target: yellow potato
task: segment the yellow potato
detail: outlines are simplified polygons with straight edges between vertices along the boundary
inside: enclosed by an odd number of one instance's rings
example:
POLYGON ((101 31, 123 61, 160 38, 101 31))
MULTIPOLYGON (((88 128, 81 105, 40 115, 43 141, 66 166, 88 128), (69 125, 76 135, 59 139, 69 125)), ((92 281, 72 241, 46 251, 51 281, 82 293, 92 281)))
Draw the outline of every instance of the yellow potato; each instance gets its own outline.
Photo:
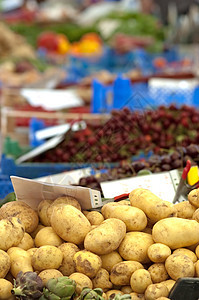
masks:
POLYGON ((196 210, 196 208, 188 201, 183 201, 174 205, 177 211, 177 217, 187 219, 191 219, 193 215, 196 210))
POLYGON ((100 256, 102 261, 102 268, 106 269, 109 273, 111 271, 112 267, 118 263, 123 261, 122 257, 120 255, 117 251, 113 251, 113 252, 103 255, 100 256))
POLYGON ((176 282, 175 280, 169 279, 165 281, 162 281, 162 283, 166 285, 169 291, 170 292, 176 282))
POLYGON ((27 233, 31 233, 32 232, 37 228, 39 220, 37 213, 28 205, 25 203, 21 201, 12 201, 14 202, 9 202, 3 205, 0 209, 0 219, 4 219, 10 217, 16 217, 20 219, 25 228, 25 230, 27 233))
POLYGON ((63 260, 61 266, 60 265, 59 270, 64 276, 68 276, 75 272, 75 264, 73 260, 74 255, 80 250, 75 244, 71 243, 62 243, 58 248, 62 251, 63 255, 63 260))
POLYGON ((177 250, 173 251, 173 254, 180 254, 187 255, 193 262, 193 263, 197 261, 197 257, 195 253, 192 251, 188 249, 184 248, 178 248, 180 249, 175 249, 177 250))
POLYGON ((198 277, 199 277, 199 259, 195 264, 195 276, 198 277))
POLYGON ((86 287, 90 288, 91 290, 93 287, 93 285, 91 279, 87 276, 81 273, 76 272, 72 274, 68 277, 71 279, 75 281, 76 283, 76 292, 79 296, 81 293, 83 288, 86 287))
POLYGON ((117 202, 119 205, 126 205, 130 206, 130 200, 121 200, 117 202))
POLYGON ((55 269, 46 269, 48 270, 44 270, 39 273, 38 276, 41 278, 44 285, 45 287, 47 283, 51 278, 58 278, 63 276, 63 274, 59 271, 55 269))
POLYGON ((4 251, 2 250, 0 250, 0 278, 4 278, 7 274, 10 269, 11 264, 9 255, 4 251))
POLYGON ((121 291, 125 294, 129 294, 133 292, 131 286, 129 285, 125 286, 123 286, 121 287, 121 291))
POLYGON ((95 277, 94 277, 92 281, 93 283, 93 288, 100 288, 105 292, 111 289, 113 285, 112 284, 110 280, 109 279, 109 275, 108 271, 102 268, 97 272, 97 273, 95 277))
POLYGON ((86 250, 83 250, 78 252, 74 255, 73 259, 75 263, 75 267, 77 272, 82 273, 86 275, 90 278, 91 278, 95 277, 100 268, 101 268, 102 264, 101 258, 97 255, 91 252, 86 250))
POLYGON ((176 280, 183 277, 194 277, 195 269, 194 264, 190 258, 188 256, 180 254, 172 254, 166 259, 165 263, 165 267, 170 277, 174 280, 176 280))
POLYGON ((145 299, 148 300, 153 300, 157 299, 161 297, 168 297, 169 293, 169 291, 165 284, 159 283, 155 283, 157 284, 152 284, 148 286, 145 292, 145 299))
POLYGON ((136 261, 123 261, 113 266, 113 267, 110 274, 110 278, 111 282, 115 285, 121 286, 124 285, 130 285, 130 280, 131 276, 136 270, 145 268, 143 266, 143 265, 136 261))
POLYGON ((58 205, 60 206, 55 206, 52 213, 51 221, 51 225, 55 232, 65 241, 73 243, 78 245, 82 243, 84 241, 85 237, 90 230, 91 228, 91 224, 83 213, 73 206, 71 205, 58 205))
POLYGON ((147 253, 149 258, 152 262, 159 263, 164 262, 169 255, 171 255, 171 249, 167 246, 163 244, 159 243, 156 243, 149 246, 147 253))
POLYGON ((145 298, 144 294, 140 294, 133 292, 129 294, 131 295, 131 300, 145 300, 145 298))
POLYGON ((114 218, 119 219, 125 223, 126 225, 127 232, 130 231, 140 231, 144 229, 147 225, 147 218, 145 214, 142 210, 138 208, 125 205, 120 205, 116 206, 113 206, 111 212, 110 210, 109 216, 110 218, 114 218))
POLYGON ((170 300, 170 298, 164 297, 160 297, 155 300, 170 300))
POLYGON ((101 212, 105 219, 111 218, 110 217, 110 213, 114 207, 120 205, 118 202, 110 202, 108 203, 102 206, 104 207, 101 208, 101 212))
POLYGON ((16 247, 10 247, 7 252, 10 258, 11 265, 10 270, 11 274, 16 278, 17 274, 21 271, 24 273, 29 271, 33 272, 33 270, 31 262, 31 257, 29 253, 23 249, 16 247))
POLYGON ((167 280, 169 276, 165 267, 164 263, 154 263, 156 264, 152 264, 148 269, 149 274, 150 273, 152 281, 154 282, 152 283, 159 283, 163 281, 166 281, 167 280))
POLYGON ((37 249, 38 248, 31 248, 27 250, 27 252, 30 256, 32 260, 33 253, 34 254, 37 249))
POLYGON ((3 300, 9 300, 9 297, 11 300, 12 295, 11 291, 13 287, 13 284, 7 280, 2 278, 0 278, 0 299, 3 300))
POLYGON ((16 246, 25 250, 27 250, 34 247, 34 242, 30 234, 29 234, 25 232, 24 235, 24 236, 21 241, 21 242, 16 246))
POLYGON ((136 270, 132 275, 130 279, 130 284, 133 291, 140 294, 144 294, 145 291, 147 287, 151 284, 152 284, 152 280, 150 274, 147 270, 143 269, 138 269, 140 270, 136 270))
POLYGON ((45 228, 45 226, 41 224, 38 224, 37 228, 30 234, 33 239, 34 239, 37 233, 43 228, 45 228))
POLYGON ((124 294, 119 290, 108 290, 110 291, 106 292, 107 299, 112 299, 116 296, 115 295, 119 294, 122 295, 124 294))
POLYGON ((195 189, 191 191, 188 195, 188 199, 191 204, 197 208, 199 208, 199 189, 195 189))
POLYGON ((50 226, 50 222, 48 218, 47 213, 48 207, 54 202, 51 200, 45 200, 47 199, 43 200, 39 203, 37 211, 38 211, 39 218, 41 223, 45 226, 50 226))
POLYGON ((13 218, 9 218, 0 220, 0 249, 5 251, 9 249, 10 247, 17 246, 21 241, 24 235, 24 231, 25 231, 24 227, 19 219, 15 217, 11 217, 13 218))
POLYGON ((44 246, 45 245, 60 246, 63 242, 63 241, 56 233, 53 229, 52 227, 44 227, 38 232, 35 238, 35 243, 36 247, 44 246))
POLYGON ((150 262, 147 252, 149 247, 154 243, 151 235, 146 233, 140 232, 128 232, 125 237, 121 243, 119 247, 119 252, 123 259, 128 260, 132 260, 137 261, 141 263, 146 263, 150 262))
POLYGON ((130 193, 129 198, 132 206, 136 207, 142 210, 150 220, 153 223, 165 218, 172 217, 177 215, 176 209, 175 209, 174 205, 167 201, 164 201, 150 191, 146 189, 141 188, 137 188, 130 193))
POLYGON ((106 220, 96 228, 89 232, 86 236, 84 241, 84 245, 85 249, 94 253, 100 255, 108 254, 117 249, 124 237, 126 232, 126 227, 125 223, 118 219, 112 218, 107 220, 106 220))
POLYGON ((99 225, 104 221, 104 217, 103 216, 100 212, 96 211, 90 211, 92 212, 88 212, 88 214, 86 216, 89 221, 91 225, 99 225))
POLYGON ((199 245, 197 245, 196 249, 195 247, 195 252, 198 259, 199 259, 199 245))
POLYGON ((192 216, 192 219, 197 221, 199 224, 199 208, 197 209, 196 209, 192 216))
POLYGON ((45 245, 38 248, 37 251, 34 252, 32 258, 32 265, 35 271, 41 271, 47 269, 58 269, 60 266, 62 262, 63 258, 63 254, 61 250, 54 246, 49 245, 45 245))
POLYGON ((162 243, 168 246, 172 249, 175 249, 190 246, 198 242, 199 242, 199 223, 193 220, 184 219, 180 218, 174 218, 169 218, 158 221, 154 226, 152 232, 152 236, 155 242, 158 243, 162 243))

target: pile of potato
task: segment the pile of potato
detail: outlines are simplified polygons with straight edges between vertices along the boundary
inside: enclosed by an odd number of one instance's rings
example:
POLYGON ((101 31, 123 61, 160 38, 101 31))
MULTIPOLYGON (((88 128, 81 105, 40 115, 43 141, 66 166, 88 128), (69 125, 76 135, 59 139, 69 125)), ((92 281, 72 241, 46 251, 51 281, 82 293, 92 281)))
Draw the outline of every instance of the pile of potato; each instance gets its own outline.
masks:
POLYGON ((109 299, 110 295, 120 293, 131 294, 132 300, 141 299, 151 300, 160 299, 168 299, 169 292, 179 277, 199 277, 199 190, 194 190, 188 195, 188 200, 174 205, 167 201, 163 201, 148 190, 139 188, 132 191, 129 197, 130 201, 111 202, 102 207, 101 212, 95 211, 81 211, 80 205, 76 199, 68 196, 60 197, 53 201, 49 200, 43 200, 36 211, 21 201, 10 202, 0 207, 0 299, 14 299, 10 292, 13 285, 13 280, 17 275, 19 271, 36 271, 42 279, 45 285, 49 279, 63 276, 68 276, 76 281, 76 291, 79 296, 83 287, 96 288, 103 288, 105 299, 109 299))

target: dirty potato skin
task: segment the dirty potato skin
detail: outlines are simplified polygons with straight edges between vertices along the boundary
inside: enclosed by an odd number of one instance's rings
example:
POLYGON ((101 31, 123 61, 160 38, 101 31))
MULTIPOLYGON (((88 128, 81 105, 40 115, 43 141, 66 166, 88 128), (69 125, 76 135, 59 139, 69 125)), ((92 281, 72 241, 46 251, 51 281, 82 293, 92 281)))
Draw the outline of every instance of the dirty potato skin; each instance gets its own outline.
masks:
POLYGON ((75 263, 75 267, 77 272, 82 273, 86 275, 90 278, 91 278, 95 277, 100 268, 101 268, 102 264, 101 258, 97 255, 91 252, 86 250, 83 250, 78 252, 74 255, 73 259, 75 263))
POLYGON ((60 266, 62 262, 63 258, 63 254, 61 250, 54 246, 48 245, 47 245, 39 247, 33 254, 32 257, 32 265, 35 271, 41 271, 47 269, 58 269, 60 266))
POLYGON ((187 255, 179 254, 173 254, 169 256, 165 262, 165 267, 170 277, 174 280, 176 280, 183 277, 194 277, 195 271, 194 263, 193 262, 187 255))
POLYGON ((90 278, 84 274, 77 272, 74 273, 69 276, 69 278, 74 280, 76 283, 76 292, 79 296, 80 295, 83 288, 86 287, 90 288, 91 290, 93 287, 93 286, 92 282, 90 278))
POLYGON ((152 262, 159 263, 164 262, 167 258, 167 257, 171 255, 171 249, 167 246, 163 244, 159 243, 154 243, 156 244, 153 244, 148 248, 147 253, 149 258, 152 262))
POLYGON ((42 224, 42 225, 46 226, 50 226, 50 222, 47 215, 47 211, 50 206, 53 202, 53 200, 49 200, 45 199, 43 200, 39 203, 37 211, 39 216, 40 221, 42 224))
POLYGON ((16 217, 20 219, 25 228, 25 230, 27 233, 31 233, 32 232, 37 228, 39 221, 38 215, 37 214, 30 206, 25 203, 21 201, 12 201, 14 202, 9 202, 3 205, 0 209, 0 219, 4 219, 10 217, 16 217))
POLYGON ((130 285, 130 280, 131 276, 136 270, 144 268, 142 264, 136 261, 123 261, 113 266, 113 267, 110 274, 110 278, 111 282, 115 285, 130 285))
POLYGON ((118 263, 123 261, 122 257, 120 255, 117 251, 113 251, 113 252, 103 255, 100 256, 102 261, 102 268, 106 269, 109 272, 111 272, 112 267, 118 263))
POLYGON ((0 250, 0 278, 4 278, 7 274, 10 269, 11 264, 9 255, 4 251, 2 250, 0 250))
POLYGON ((97 273, 95 277, 95 279, 94 277, 92 281, 93 283, 93 288, 100 288, 105 292, 111 289, 113 285, 109 279, 109 275, 108 271, 102 268, 97 272, 97 273))
POLYGON ((61 266, 60 265, 59 270, 64 276, 68 276, 70 275, 76 271, 75 268, 75 264, 73 260, 74 255, 81 250, 74 244, 72 243, 62 243, 58 248, 62 251, 63 255, 63 258, 61 266))
POLYGON ((161 297, 168 297, 169 293, 169 291, 165 284, 159 283, 155 283, 157 284, 152 284, 148 286, 145 292, 145 299, 148 300, 152 300, 157 299, 161 297))
POLYGON ((63 276, 63 274, 59 271, 55 269, 46 269, 48 270, 44 270, 39 273, 38 276, 41 278, 44 285, 45 287, 47 283, 51 278, 58 278, 63 276))

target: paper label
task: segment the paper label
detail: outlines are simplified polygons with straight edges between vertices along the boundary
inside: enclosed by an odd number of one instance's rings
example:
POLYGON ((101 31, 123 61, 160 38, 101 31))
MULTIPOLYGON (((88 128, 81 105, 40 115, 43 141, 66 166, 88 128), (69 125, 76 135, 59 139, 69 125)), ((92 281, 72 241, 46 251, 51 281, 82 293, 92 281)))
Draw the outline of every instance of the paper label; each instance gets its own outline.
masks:
POLYGON ((123 179, 114 181, 102 182, 101 187, 105 198, 115 197, 116 196, 125 193, 129 193, 133 190, 137 188, 141 188, 148 189, 163 200, 167 201, 172 202, 174 198, 180 178, 177 170, 173 170, 173 171, 154 174, 149 175, 139 176, 123 179))
POLYGON ((101 195, 99 191, 88 188, 76 186, 64 185, 58 185, 54 183, 53 184, 40 182, 33 180, 23 178, 14 176, 11 176, 11 179, 14 189, 18 201, 22 201, 26 203, 31 207, 36 210, 40 202, 45 199, 54 200, 59 197, 64 195, 71 196, 77 199, 80 204, 82 209, 86 210, 102 206, 101 195))

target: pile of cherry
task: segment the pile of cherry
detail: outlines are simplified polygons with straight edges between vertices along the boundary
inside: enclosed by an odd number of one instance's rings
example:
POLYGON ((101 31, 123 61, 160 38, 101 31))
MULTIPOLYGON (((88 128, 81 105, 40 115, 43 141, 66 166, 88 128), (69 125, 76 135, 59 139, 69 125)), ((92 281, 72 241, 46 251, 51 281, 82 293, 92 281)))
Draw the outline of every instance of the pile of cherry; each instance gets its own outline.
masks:
POLYGON ((192 161, 192 165, 199 165, 199 146, 192 144, 187 147, 178 147, 173 151, 169 153, 163 149, 159 154, 151 156, 148 160, 142 160, 131 162, 124 161, 119 163, 119 166, 115 167, 109 169, 105 172, 100 173, 100 169, 96 176, 90 176, 81 178, 78 185, 95 189, 102 191, 101 190, 100 182, 109 181, 121 179, 135 176, 140 175, 146 175, 152 173, 156 173, 173 170, 174 169, 181 169, 185 166, 188 159, 192 161))
MULTIPOLYGON (((64 141, 55 148, 50 150, 34 159, 34 161, 45 162, 65 162, 80 163, 84 162, 94 163, 119 162, 130 159, 142 151, 146 153, 152 150, 154 154, 159 153, 160 149, 166 149, 170 150, 175 149, 180 146, 187 147, 191 144, 199 144, 199 111, 195 108, 184 105, 178 108, 174 105, 167 106, 161 106, 155 109, 151 109, 146 111, 131 111, 127 108, 117 111, 113 111, 109 120, 105 123, 88 123, 86 128, 77 132, 69 131, 66 136, 64 141)), ((170 162, 167 157, 161 164, 162 168, 167 170, 170 166, 175 167, 180 167, 180 160, 172 158, 170 162)), ((158 171, 159 164, 154 168, 158 171)), ((124 172, 131 172, 129 169, 124 172)))

